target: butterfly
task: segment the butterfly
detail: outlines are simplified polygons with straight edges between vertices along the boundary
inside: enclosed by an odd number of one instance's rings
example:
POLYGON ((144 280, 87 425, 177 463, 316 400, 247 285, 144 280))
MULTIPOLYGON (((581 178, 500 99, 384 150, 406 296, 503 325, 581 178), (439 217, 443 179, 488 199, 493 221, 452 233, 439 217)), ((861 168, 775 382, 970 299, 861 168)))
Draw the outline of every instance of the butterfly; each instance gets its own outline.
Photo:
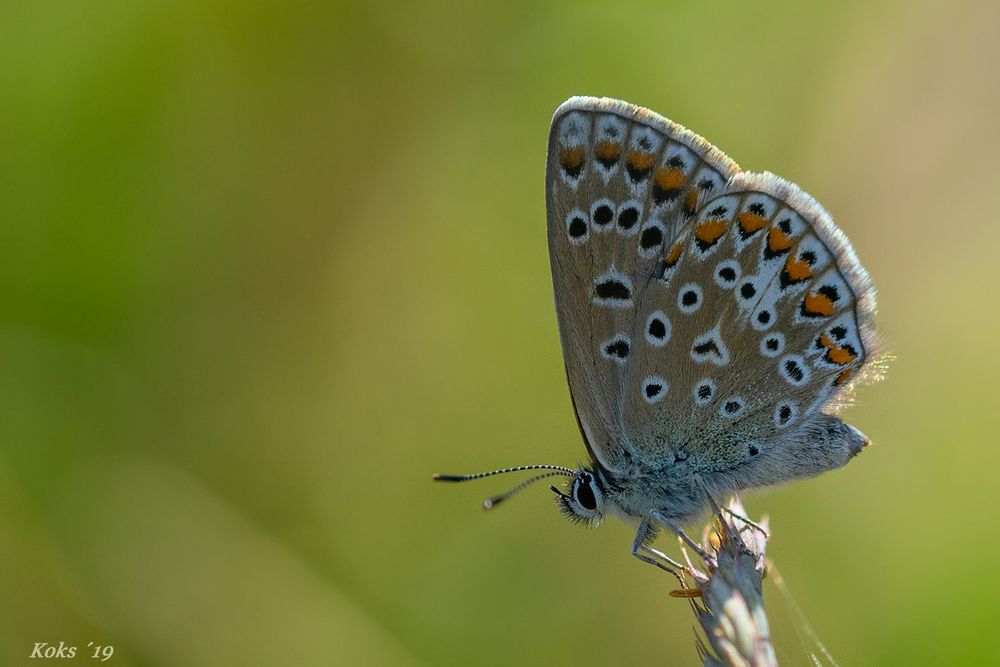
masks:
POLYGON ((794 184, 770 173, 748 173, 702 137, 647 109, 609 98, 573 97, 557 108, 550 129, 546 173, 546 212, 551 268, 559 330, 572 403, 590 462, 576 469, 559 466, 524 466, 471 475, 435 475, 439 481, 460 481, 525 470, 545 471, 483 504, 488 510, 538 480, 558 475, 570 478, 563 490, 552 486, 559 509, 571 520, 596 524, 608 513, 637 526, 631 553, 651 563, 661 554, 649 547, 661 525, 687 525, 704 513, 713 498, 815 475, 844 465, 870 442, 864 434, 835 416, 859 382, 878 376, 874 286, 847 239, 820 204, 794 184))

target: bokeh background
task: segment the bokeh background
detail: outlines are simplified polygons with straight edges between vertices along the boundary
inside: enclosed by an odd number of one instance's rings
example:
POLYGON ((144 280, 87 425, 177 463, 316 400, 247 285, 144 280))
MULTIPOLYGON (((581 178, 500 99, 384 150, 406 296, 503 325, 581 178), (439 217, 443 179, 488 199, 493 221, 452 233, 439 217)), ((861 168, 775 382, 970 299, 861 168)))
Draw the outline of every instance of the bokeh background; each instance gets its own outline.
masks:
MULTIPOLYGON (((546 132, 554 107, 572 94, 614 95, 650 107, 710 138, 749 170, 771 170, 796 181, 822 201, 849 235, 880 289, 880 324, 894 361, 884 382, 864 389, 846 416, 877 445, 844 470, 748 499, 750 514, 771 514, 771 554, 806 617, 841 665, 989 664, 998 662, 997 381, 1000 131, 1000 9, 992 2, 692 3, 521 2, 449 3, 122 0, 97 3, 39 0, 0 7, 0 614, 0 662, 24 664, 35 642, 114 645, 118 665, 694 664, 692 617, 686 603, 665 597, 673 582, 628 556, 630 531, 615 521, 588 532, 561 519, 543 486, 484 516, 477 504, 511 479, 452 488, 430 484, 430 473, 540 462, 572 465, 584 457, 566 390, 554 316, 544 229, 543 174, 546 132)), ((803 664, 812 650, 781 595, 767 589, 775 640, 784 664, 803 664)))

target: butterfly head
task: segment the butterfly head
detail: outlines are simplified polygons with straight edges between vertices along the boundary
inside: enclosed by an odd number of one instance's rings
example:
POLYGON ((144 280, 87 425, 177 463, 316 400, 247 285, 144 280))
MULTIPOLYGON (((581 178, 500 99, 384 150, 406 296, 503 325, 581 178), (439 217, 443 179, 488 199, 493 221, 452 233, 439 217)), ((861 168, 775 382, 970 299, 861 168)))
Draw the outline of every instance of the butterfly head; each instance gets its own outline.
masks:
POLYGON ((563 466, 543 465, 515 467, 468 475, 434 474, 434 481, 462 482, 501 474, 541 470, 545 471, 522 482, 505 493, 489 498, 482 503, 483 510, 490 510, 539 480, 555 476, 569 477, 568 487, 563 490, 553 486, 549 487, 556 495, 557 504, 561 512, 576 523, 599 524, 604 512, 606 494, 602 482, 594 471, 584 466, 574 470, 563 466))
POLYGON ((572 521, 577 523, 598 524, 604 515, 605 493, 597 475, 586 467, 582 467, 573 475, 567 493, 553 485, 549 488, 556 494, 557 506, 564 515, 572 521))

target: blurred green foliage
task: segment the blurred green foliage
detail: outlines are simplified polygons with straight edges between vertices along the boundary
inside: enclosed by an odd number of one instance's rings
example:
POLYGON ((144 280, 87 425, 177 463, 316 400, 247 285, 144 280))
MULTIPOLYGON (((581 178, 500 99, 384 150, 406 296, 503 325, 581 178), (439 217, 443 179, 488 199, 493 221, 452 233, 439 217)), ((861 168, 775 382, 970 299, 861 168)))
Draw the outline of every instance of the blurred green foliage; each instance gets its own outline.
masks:
MULTIPOLYGON (((0 662, 22 665, 36 641, 115 645, 115 664, 178 665, 263 664, 692 664, 692 618, 686 603, 665 597, 673 582, 628 556, 629 530, 616 522, 588 532, 561 520, 541 488, 484 517, 476 505, 507 482, 447 489, 430 484, 430 473, 539 462, 571 464, 584 457, 565 388, 548 275, 542 176, 548 118, 572 94, 612 95, 651 107, 709 137, 748 169, 776 171, 818 196, 848 233, 880 289, 880 321, 893 361, 886 382, 864 389, 846 416, 877 443, 846 470, 749 498, 750 513, 772 515, 771 554, 816 630, 842 664, 985 664, 1000 661, 993 630, 1000 587, 992 571, 999 540, 993 522, 1000 454, 993 423, 998 372, 996 277, 1000 90, 996 3, 447 3, 120 0, 96 3, 38 0, 0 6, 0 609, 0 662)), ((806 662, 793 621, 783 620, 784 601, 769 591, 779 656, 789 665, 806 662)))

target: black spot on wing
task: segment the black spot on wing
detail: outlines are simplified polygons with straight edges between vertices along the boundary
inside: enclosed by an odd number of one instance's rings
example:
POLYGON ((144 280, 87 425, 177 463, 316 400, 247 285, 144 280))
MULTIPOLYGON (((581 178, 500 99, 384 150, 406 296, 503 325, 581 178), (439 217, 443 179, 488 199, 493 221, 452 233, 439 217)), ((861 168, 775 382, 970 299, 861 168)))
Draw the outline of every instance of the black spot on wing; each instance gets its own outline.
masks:
POLYGON ((661 339, 666 336, 666 326, 663 320, 654 317, 649 323, 648 332, 653 338, 661 339))
POLYGON ((645 229, 642 234, 640 240, 640 245, 642 249, 649 250, 662 244, 663 240, 663 232, 658 226, 650 226, 645 229))
POLYGON ((789 377, 793 379, 797 383, 801 382, 804 378, 804 371, 796 361, 792 360, 787 360, 785 363, 785 370, 789 377))
POLYGON ((619 339, 605 345, 604 351, 607 355, 623 359, 627 358, 630 352, 630 347, 627 341, 619 339))
POLYGON ((703 343, 694 345, 692 349, 699 355, 704 355, 712 352, 715 355, 721 355, 721 352, 714 340, 711 339, 703 343))
POLYGON ((629 206, 623 209, 619 214, 617 223, 620 228, 624 230, 629 230, 638 222, 639 212, 637 208, 629 206))
POLYGON ((631 298, 629 287, 619 280, 611 279, 607 279, 595 285, 595 293, 600 299, 615 300, 627 300, 631 298))
POLYGON ((613 212, 608 205, 604 204, 604 205, 599 206, 594 210, 593 219, 595 224, 603 227, 610 223, 613 217, 613 212))
POLYGON ((831 285, 824 285, 819 288, 818 293, 823 295, 829 298, 832 302, 836 303, 840 297, 839 292, 835 286, 831 285))

